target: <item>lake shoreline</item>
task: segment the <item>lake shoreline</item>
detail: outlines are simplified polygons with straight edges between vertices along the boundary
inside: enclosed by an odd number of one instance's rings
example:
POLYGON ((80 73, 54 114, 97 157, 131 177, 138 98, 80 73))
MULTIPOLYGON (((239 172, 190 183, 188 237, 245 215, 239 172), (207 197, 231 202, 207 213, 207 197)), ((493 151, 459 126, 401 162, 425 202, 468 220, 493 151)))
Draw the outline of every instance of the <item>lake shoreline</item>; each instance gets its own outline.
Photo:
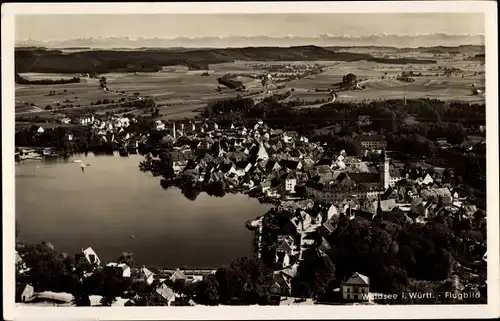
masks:
POLYGON ((148 266, 169 267, 186 265, 191 267, 223 265, 238 256, 253 254, 253 236, 245 227, 245 222, 267 212, 271 206, 257 202, 246 195, 232 194, 219 198, 201 194, 195 202, 187 200, 178 189, 162 190, 158 180, 137 170, 142 157, 135 155, 115 159, 108 156, 95 156, 91 152, 86 157, 73 155, 92 165, 83 174, 71 158, 66 160, 23 162, 16 166, 16 219, 20 222, 21 239, 31 243, 51 241, 58 250, 71 254, 91 245, 103 259, 111 261, 125 251, 134 253, 137 262, 148 266), (81 187, 92 201, 78 206, 81 201, 78 196, 81 187), (136 203, 139 191, 149 197, 136 203), (243 206, 235 216, 232 211, 235 207, 234 203, 243 206), (179 252, 177 242, 185 244, 185 251, 179 252), (121 175, 114 175, 108 172, 113 168, 117 168, 121 175), (229 245, 220 235, 233 238, 229 245), (207 228, 214 231, 212 237, 206 236, 207 228), (216 255, 206 256, 218 248, 216 255), (99 229, 103 232, 93 235, 95 229, 99 229), (89 189, 89 183, 98 183, 93 187, 89 189), (65 179, 73 182, 69 185, 65 184, 65 179), (128 238, 132 234, 136 235, 135 239, 128 238), (108 231, 114 225, 113 234, 108 231), (115 179, 108 182, 106 177, 115 179), (150 233, 140 233, 146 229, 150 233), (129 169, 122 168, 125 163, 129 169), (60 171, 62 176, 55 175, 60 171))

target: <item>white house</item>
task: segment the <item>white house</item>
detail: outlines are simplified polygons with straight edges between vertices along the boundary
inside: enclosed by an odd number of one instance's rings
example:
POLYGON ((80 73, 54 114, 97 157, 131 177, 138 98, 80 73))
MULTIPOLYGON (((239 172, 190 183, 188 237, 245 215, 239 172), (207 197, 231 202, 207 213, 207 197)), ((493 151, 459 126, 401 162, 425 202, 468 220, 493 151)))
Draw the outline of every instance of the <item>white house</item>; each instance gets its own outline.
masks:
POLYGON ((108 267, 112 267, 119 271, 121 277, 127 278, 131 277, 131 269, 127 264, 123 263, 116 263, 112 262, 107 264, 108 267))
POLYGON ((165 124, 160 120, 156 120, 154 126, 155 124, 155 129, 158 130, 164 130, 165 128, 165 124))
POLYGON ((171 275, 170 280, 174 282, 177 280, 186 280, 187 278, 185 274, 179 269, 175 269, 177 270, 171 275))
POLYGON ((304 211, 300 211, 300 223, 302 226, 302 230, 304 231, 310 228, 312 223, 312 221, 311 217, 308 213, 304 211))
POLYGON ((93 123, 95 119, 93 115, 89 116, 81 117, 79 119, 80 124, 83 125, 89 125, 93 123))
POLYGON ((17 251, 15 251, 15 260, 16 270, 21 274, 28 271, 26 264, 23 259, 17 251))
POLYGON ((42 133, 46 130, 43 129, 43 127, 39 126, 36 132, 41 134, 42 133))
POLYGON ((269 191, 271 187, 271 182, 269 181, 265 181, 260 184, 260 185, 263 193, 267 193, 267 191, 269 191))
POLYGON ((289 266, 290 264, 290 255, 294 255, 295 251, 294 252, 295 247, 293 243, 293 238, 289 236, 278 236, 278 239, 279 245, 276 249, 276 254, 275 259, 277 264, 278 264, 282 267, 280 268, 285 268, 289 266))
POLYGON ((27 302, 34 298, 35 296, 34 288, 32 285, 28 284, 27 283, 20 295, 21 302, 27 302))
POLYGON ((252 163, 249 162, 246 166, 244 170, 245 174, 246 173, 253 167, 252 163))
POLYGON ((322 225, 323 215, 321 213, 317 213, 317 215, 315 216, 311 216, 311 225, 313 225, 317 227, 321 225, 322 225))
POLYGON ((339 216, 339 214, 338 209, 334 206, 336 205, 331 205, 329 209, 328 208, 327 216, 327 220, 329 220, 334 216, 339 216))
POLYGON ((276 252, 276 262, 281 268, 285 268, 289 266, 290 264, 290 257, 288 253, 286 252, 276 252))
POLYGON ((88 248, 84 250, 82 248, 82 251, 80 255, 80 261, 86 260, 85 261, 85 262, 93 265, 99 265, 102 263, 101 262, 95 251, 90 247, 88 247, 88 248))
POLYGON ((65 118, 60 119, 60 123, 63 124, 69 124, 71 121, 71 119, 67 117, 63 117, 65 118))
POLYGON ((257 156, 257 160, 268 160, 269 158, 269 156, 262 143, 259 146, 259 148, 257 156))
POLYGON ((341 283, 341 287, 342 295, 344 300, 353 301, 369 301, 369 278, 363 275, 356 272, 353 276, 346 281, 341 283))
POLYGON ((293 141, 294 137, 291 135, 285 132, 282 137, 284 142, 287 143, 291 143, 293 141))
POLYGON ((175 295, 174 291, 164 284, 162 284, 156 289, 155 294, 159 296, 162 300, 166 301, 168 307, 169 306, 170 306, 173 301, 174 303, 175 299, 175 295))
POLYGON ((294 191, 295 193, 295 187, 297 183, 297 179, 295 174, 291 172, 291 173, 288 174, 285 179, 285 191, 293 193, 294 191))
POLYGON ((425 177, 422 179, 423 178, 418 178, 417 181, 418 184, 421 185, 428 185, 433 183, 433 180, 431 176, 427 173, 425 177))
POLYGON ((144 266, 141 269, 141 278, 148 284, 152 284, 154 280, 154 273, 148 269, 144 266))
POLYGON ((125 128, 129 126, 130 125, 130 121, 129 118, 125 117, 121 118, 118 119, 118 120, 121 125, 121 127, 125 128))
MULTIPOLYGON (((393 210, 397 205, 396 200, 394 199, 386 199, 388 200, 384 200, 380 201, 380 206, 383 212, 389 212, 393 210)), ((374 201, 371 205, 370 213, 376 213, 378 208, 378 201, 374 201)))

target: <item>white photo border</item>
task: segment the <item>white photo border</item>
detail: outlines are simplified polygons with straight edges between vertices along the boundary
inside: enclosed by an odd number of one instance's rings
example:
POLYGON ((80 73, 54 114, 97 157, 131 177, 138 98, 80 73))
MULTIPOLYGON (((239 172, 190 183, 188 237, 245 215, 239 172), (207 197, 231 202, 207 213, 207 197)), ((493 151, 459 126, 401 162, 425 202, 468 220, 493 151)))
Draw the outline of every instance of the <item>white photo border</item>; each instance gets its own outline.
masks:
POLYGON ((396 1, 346 2, 301 2, 161 3, 34 3, 2 4, 2 120, 3 220, 3 284, 4 320, 117 320, 200 319, 321 319, 430 318, 482 318, 499 316, 499 244, 498 117, 498 58, 496 1, 396 1), (15 16, 21 14, 87 14, 171 14, 262 13, 483 13, 485 18, 486 66, 487 146, 487 163, 488 169, 487 196, 488 288, 488 305, 478 305, 352 306, 265 306, 235 307, 222 306, 216 307, 178 307, 172 308, 150 307, 144 308, 138 307, 80 308, 66 307, 16 307, 14 303, 15 284, 14 257, 15 228, 14 155, 14 40, 15 16))

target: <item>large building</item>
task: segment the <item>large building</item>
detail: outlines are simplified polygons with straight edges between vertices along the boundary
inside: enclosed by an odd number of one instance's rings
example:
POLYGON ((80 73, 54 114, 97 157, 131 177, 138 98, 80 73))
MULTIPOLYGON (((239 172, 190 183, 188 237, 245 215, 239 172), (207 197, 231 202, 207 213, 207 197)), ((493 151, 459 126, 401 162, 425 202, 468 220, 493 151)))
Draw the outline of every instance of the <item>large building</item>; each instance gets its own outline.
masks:
POLYGON ((387 144, 385 138, 385 137, 378 135, 362 135, 359 137, 359 141, 362 147, 369 150, 381 150, 387 148, 387 144))

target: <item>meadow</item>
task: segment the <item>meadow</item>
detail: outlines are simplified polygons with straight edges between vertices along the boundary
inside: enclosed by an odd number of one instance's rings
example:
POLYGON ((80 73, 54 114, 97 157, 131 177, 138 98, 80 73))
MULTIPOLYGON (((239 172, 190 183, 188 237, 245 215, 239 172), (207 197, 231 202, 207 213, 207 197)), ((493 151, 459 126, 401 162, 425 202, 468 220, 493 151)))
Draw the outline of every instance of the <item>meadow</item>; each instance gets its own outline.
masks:
MULTIPOLYGON (((383 64, 365 61, 344 62, 332 61, 299 61, 293 62, 275 61, 271 62, 253 61, 237 61, 230 63, 212 64, 209 71, 191 71, 183 66, 169 66, 156 73, 111 73, 100 75, 106 77, 109 93, 100 88, 98 79, 83 78, 81 83, 54 85, 15 85, 16 114, 46 114, 45 110, 48 105, 55 109, 64 104, 68 108, 81 108, 99 101, 117 102, 123 99, 131 99, 136 92, 142 97, 153 99, 160 107, 160 113, 163 118, 176 117, 186 117, 196 115, 195 111, 212 101, 234 97, 244 94, 233 89, 225 88, 217 82, 217 78, 229 73, 237 76, 247 89, 246 94, 256 93, 264 89, 259 79, 251 78, 269 73, 266 66, 270 68, 275 65, 301 65, 317 63, 326 68, 323 73, 281 83, 286 89, 293 89, 293 95, 286 100, 300 99, 309 104, 319 100, 330 99, 328 91, 334 84, 341 82, 344 75, 353 72, 365 90, 338 91, 337 101, 361 101, 380 100, 399 97, 416 98, 436 98, 449 101, 456 100, 480 103, 484 103, 485 99, 484 95, 472 95, 473 84, 478 88, 485 88, 484 66, 479 62, 447 57, 438 60, 437 64, 400 65, 392 64, 383 64), (403 71, 423 74, 414 78, 415 82, 410 83, 395 79, 403 71), (461 68, 461 73, 453 73, 448 77, 443 75, 444 68, 461 68)), ((53 74, 25 73, 20 75, 28 79, 58 79, 79 76, 75 74, 53 74)))
POLYGON ((380 100, 406 96, 408 98, 435 98, 449 101, 453 100, 480 103, 484 103, 485 99, 482 95, 472 95, 472 83, 478 88, 485 88, 484 66, 474 62, 456 60, 451 62, 444 62, 432 65, 425 65, 411 66, 403 65, 375 64, 371 62, 342 62, 319 75, 311 76, 288 82, 287 86, 294 89, 294 97, 308 101, 327 98, 328 94, 323 92, 315 92, 315 89, 326 90, 334 84, 342 81, 342 77, 348 73, 354 73, 360 81, 360 86, 364 86, 365 90, 342 91, 338 93, 338 101, 361 101, 380 100), (423 76, 414 77, 415 82, 411 83, 397 80, 397 75, 411 70, 415 73, 422 73, 423 76), (437 66, 452 68, 459 68, 464 71, 462 79, 462 73, 453 74, 449 77, 442 75, 442 70, 436 70, 437 66))

